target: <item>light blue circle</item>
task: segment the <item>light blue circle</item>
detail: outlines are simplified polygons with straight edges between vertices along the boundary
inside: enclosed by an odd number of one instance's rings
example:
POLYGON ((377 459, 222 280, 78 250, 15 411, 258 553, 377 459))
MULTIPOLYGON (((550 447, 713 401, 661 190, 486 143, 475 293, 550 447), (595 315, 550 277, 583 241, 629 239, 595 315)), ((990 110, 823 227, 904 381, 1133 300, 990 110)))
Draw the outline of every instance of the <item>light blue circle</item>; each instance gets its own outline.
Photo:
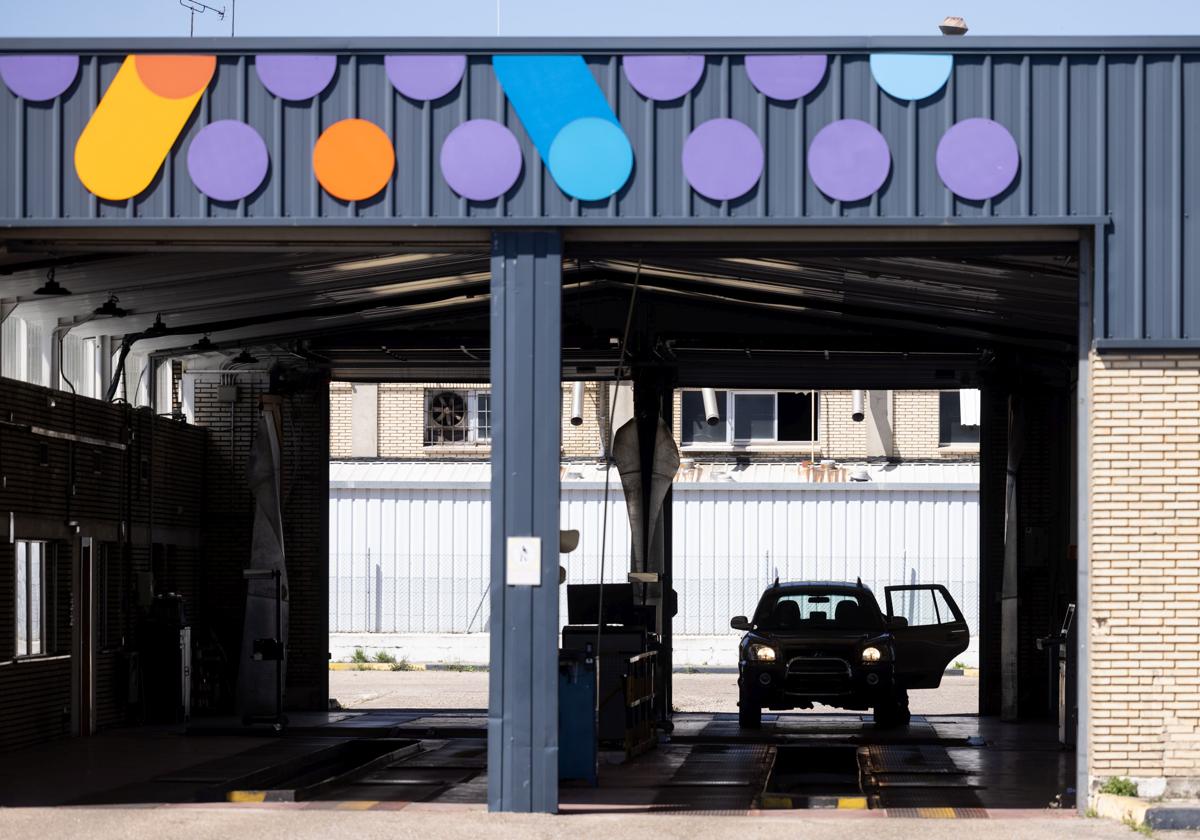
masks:
POLYGON ((604 200, 618 191, 629 179, 633 163, 633 150, 622 129, 610 120, 594 117, 584 117, 572 121, 562 128, 551 143, 548 164, 551 175, 562 191, 568 195, 583 201, 604 200))
POLYGON ((895 98, 903 100, 920 100, 935 94, 946 84, 953 67, 953 56, 949 54, 878 53, 870 55, 870 65, 873 77, 880 88, 895 98))

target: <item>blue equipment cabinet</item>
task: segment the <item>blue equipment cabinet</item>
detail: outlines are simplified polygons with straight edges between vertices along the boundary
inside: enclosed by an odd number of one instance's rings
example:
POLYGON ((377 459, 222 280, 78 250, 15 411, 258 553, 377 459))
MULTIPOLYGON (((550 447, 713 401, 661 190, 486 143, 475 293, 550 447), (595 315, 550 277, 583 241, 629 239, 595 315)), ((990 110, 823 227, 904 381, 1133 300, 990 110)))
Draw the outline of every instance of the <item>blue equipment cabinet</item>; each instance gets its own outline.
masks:
POLYGON ((597 749, 598 739, 596 717, 596 661, 590 643, 584 651, 559 651, 559 694, 558 751, 560 780, 582 780, 593 786, 597 784, 597 749))

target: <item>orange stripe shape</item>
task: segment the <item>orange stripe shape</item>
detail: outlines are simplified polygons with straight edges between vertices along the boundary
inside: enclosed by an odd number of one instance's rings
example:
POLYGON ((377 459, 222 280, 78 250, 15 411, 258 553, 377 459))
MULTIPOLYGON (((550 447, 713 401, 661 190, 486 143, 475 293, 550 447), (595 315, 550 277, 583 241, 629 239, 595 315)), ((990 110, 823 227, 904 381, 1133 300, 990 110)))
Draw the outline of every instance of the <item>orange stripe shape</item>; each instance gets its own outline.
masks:
POLYGON ((216 55, 165 55, 149 54, 134 56, 135 66, 140 80, 152 92, 167 99, 182 99, 203 91, 212 79, 216 68, 216 55))
POLYGON ((318 181, 329 194, 346 201, 364 200, 373 197, 387 185, 395 168, 395 152, 391 141, 385 132, 375 124, 361 119, 345 119, 331 125, 319 137, 313 150, 313 170, 318 181))

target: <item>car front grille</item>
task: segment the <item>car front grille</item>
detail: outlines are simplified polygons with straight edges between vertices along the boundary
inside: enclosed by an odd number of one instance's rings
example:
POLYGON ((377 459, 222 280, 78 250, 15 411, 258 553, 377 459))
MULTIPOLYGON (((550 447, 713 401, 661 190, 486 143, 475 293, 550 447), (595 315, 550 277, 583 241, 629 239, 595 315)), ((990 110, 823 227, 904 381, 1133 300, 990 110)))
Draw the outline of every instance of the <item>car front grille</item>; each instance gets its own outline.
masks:
POLYGON ((807 696, 830 696, 850 694, 852 690, 852 672, 848 661, 839 658, 797 657, 788 661, 785 682, 786 693, 807 696))

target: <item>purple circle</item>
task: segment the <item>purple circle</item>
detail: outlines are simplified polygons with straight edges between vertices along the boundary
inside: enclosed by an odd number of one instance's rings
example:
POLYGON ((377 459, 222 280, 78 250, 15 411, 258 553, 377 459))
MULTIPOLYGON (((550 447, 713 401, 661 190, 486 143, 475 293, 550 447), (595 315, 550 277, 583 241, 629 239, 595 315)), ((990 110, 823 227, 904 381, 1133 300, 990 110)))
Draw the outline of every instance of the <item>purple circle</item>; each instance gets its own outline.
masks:
POLYGON ((496 121, 485 119, 473 119, 462 123, 451 131, 443 143, 440 155, 440 165, 444 179, 457 194, 474 201, 489 201, 505 194, 516 182, 521 173, 523 162, 519 142, 509 129, 496 121))
POLYGON ((969 118, 956 123, 943 136, 936 151, 936 166, 943 183, 956 195, 964 199, 981 201, 995 197, 1007 189, 1016 177, 1020 160, 1018 147, 1010 132, 1001 124, 985 118, 969 118))
POLYGON ((891 164, 890 151, 886 140, 881 133, 868 123, 855 119, 843 119, 826 125, 814 138, 809 147, 807 161, 811 178, 825 195, 833 199, 850 202, 865 199, 877 191, 887 179, 891 164))
POLYGON ((266 144, 256 130, 247 124, 236 120, 220 120, 202 128, 191 143, 187 155, 187 167, 192 181, 201 192, 217 201, 236 201, 247 196, 260 186, 267 174, 269 161, 266 144))
POLYGON ((322 93, 333 79, 337 65, 337 59, 335 55, 260 54, 255 57, 255 66, 259 79, 266 89, 279 98, 291 101, 302 101, 310 99, 322 93))
POLYGON ((718 118, 701 123, 689 136, 685 142, 682 154, 682 166, 687 180, 698 193, 713 200, 727 200, 739 197, 753 188, 762 174, 764 159, 763 147, 757 135, 745 124, 733 119, 718 118))
POLYGON ((769 98, 784 101, 794 101, 802 98, 814 90, 825 77, 827 66, 827 56, 820 54, 790 54, 786 55, 747 55, 745 61, 747 75, 756 89, 769 98))
POLYGON ((451 92, 461 82, 466 66, 466 55, 387 55, 385 59, 385 69, 390 82, 403 95, 415 100, 436 100, 451 92))
POLYGON ((66 91, 74 81, 78 73, 80 58, 76 55, 39 54, 35 55, 9 55, 0 57, 0 75, 13 94, 30 101, 43 101, 52 99, 66 91))
POLYGON ((621 58, 626 77, 633 88, 646 98, 657 101, 669 101, 680 98, 692 90, 699 81, 704 71, 705 59, 703 55, 628 55, 621 58))

